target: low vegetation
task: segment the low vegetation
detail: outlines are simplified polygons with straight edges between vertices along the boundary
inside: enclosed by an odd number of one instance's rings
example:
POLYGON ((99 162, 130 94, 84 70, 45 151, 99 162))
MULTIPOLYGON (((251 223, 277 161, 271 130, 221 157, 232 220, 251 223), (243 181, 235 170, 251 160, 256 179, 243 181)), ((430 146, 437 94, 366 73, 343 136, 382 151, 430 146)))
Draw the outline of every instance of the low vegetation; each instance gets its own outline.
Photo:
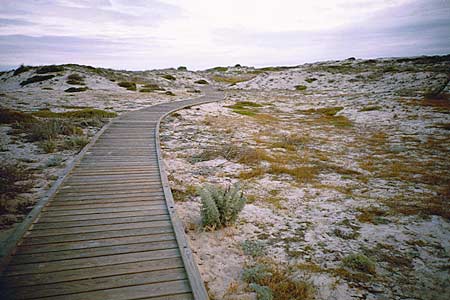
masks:
POLYGON ((79 110, 62 112, 53 112, 49 110, 42 110, 32 113, 33 116, 44 118, 77 118, 81 119, 96 118, 113 118, 118 115, 114 112, 110 112, 98 109, 88 108, 79 110))
POLYGON ((32 69, 31 67, 23 65, 19 66, 13 73, 13 76, 16 76, 20 74, 28 71, 32 69))
POLYGON ((240 77, 234 76, 222 76, 214 75, 216 76, 212 76, 212 79, 217 82, 223 83, 231 85, 234 85, 238 83, 247 81, 253 78, 254 77, 242 76, 238 76, 240 77))
POLYGON ((296 85, 294 86, 295 90, 299 91, 303 91, 307 89, 307 86, 303 85, 296 85))
POLYGON ((374 261, 363 254, 357 253, 353 254, 351 254, 343 258, 342 263, 344 266, 349 268, 355 271, 372 274, 376 274, 376 265, 374 261))
POLYGON ((36 71, 37 74, 44 74, 51 73, 60 72, 64 71, 64 67, 62 66, 52 65, 48 65, 50 66, 45 66, 39 67, 36 71))
POLYGON ((0 108, 0 124, 7 124, 24 123, 28 123, 35 122, 36 120, 32 115, 20 111, 3 108, 0 108))
POLYGON ((84 78, 80 75, 76 73, 72 73, 74 74, 70 74, 67 79, 67 84, 74 85, 85 85, 84 78))
POLYGON ((167 80, 174 81, 176 80, 176 76, 175 78, 174 76, 169 74, 164 74, 166 75, 162 75, 161 77, 167 80))
POLYGON ((45 81, 46 81, 55 77, 55 75, 45 75, 39 76, 41 75, 35 75, 37 76, 33 76, 21 82, 20 84, 22 87, 29 84, 34 83, 45 81))
POLYGON ((220 229, 220 228, 229 226, 234 224, 240 212, 244 207, 246 200, 238 184, 235 184, 224 189, 217 186, 207 186, 199 190, 202 204, 201 212, 202 220, 202 225, 205 229, 210 230, 220 229))
POLYGON ((128 90, 132 91, 136 91, 137 87, 136 88, 136 83, 134 82, 124 81, 122 81, 118 83, 118 86, 125 88, 128 90))
POLYGON ((84 92, 85 91, 89 89, 86 87, 81 87, 75 88, 77 87, 72 87, 67 89, 66 88, 65 92, 70 93, 80 92, 84 92))
POLYGON ((209 84, 208 81, 204 80, 205 79, 201 79, 194 82, 194 83, 198 84, 205 85, 209 84))

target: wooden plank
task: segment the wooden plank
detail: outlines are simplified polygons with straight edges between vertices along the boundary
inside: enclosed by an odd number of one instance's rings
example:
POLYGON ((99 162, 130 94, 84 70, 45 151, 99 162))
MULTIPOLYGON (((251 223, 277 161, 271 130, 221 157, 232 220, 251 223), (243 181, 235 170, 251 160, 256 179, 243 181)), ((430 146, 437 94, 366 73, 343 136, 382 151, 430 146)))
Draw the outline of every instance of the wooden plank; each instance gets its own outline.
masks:
POLYGON ((159 181, 160 183, 160 178, 155 176, 156 177, 151 177, 137 178, 129 180, 88 180, 68 180, 65 184, 72 186, 78 186, 93 185, 91 186, 100 185, 114 185, 122 183, 123 184, 151 184, 159 181))
POLYGON ((37 245, 21 245, 18 249, 17 253, 19 254, 42 253, 47 252, 70 251, 82 249, 87 249, 91 248, 104 247, 127 244, 131 244, 152 242, 167 241, 175 239, 174 233, 150 234, 143 234, 143 235, 129 236, 121 236, 110 238, 94 240, 75 241, 62 243, 53 243, 37 245))
POLYGON ((111 255, 131 253, 159 250, 168 249, 175 249, 178 247, 175 240, 168 240, 170 241, 151 242, 147 243, 119 245, 73 250, 64 251, 27 254, 16 255, 10 264, 12 265, 47 262, 54 261, 74 259, 111 255))
POLYGON ((163 204, 153 205, 143 205, 131 207, 121 207, 103 208, 97 209, 95 208, 91 209, 73 210, 69 210, 47 211, 44 207, 43 211, 46 217, 70 216, 80 215, 95 214, 105 214, 119 212, 126 212, 146 210, 162 210, 167 207, 163 204))
POLYGON ((73 235, 60 235, 56 236, 36 237, 28 237, 28 236, 24 238, 21 245, 36 245, 43 244, 60 243, 64 243, 78 241, 94 240, 99 239, 105 239, 121 237, 128 236, 134 236, 155 234, 168 233, 174 232, 171 226, 169 227, 155 227, 145 228, 127 229, 111 231, 94 232, 90 233, 85 233, 73 235))
MULTIPOLYGON (((58 193, 57 195, 63 197, 67 197, 69 198, 74 197, 79 199, 83 197, 92 197, 104 195, 107 196, 120 195, 124 196, 125 195, 133 195, 135 190, 136 189, 130 189, 132 190, 102 191, 98 191, 93 193, 88 191, 86 192, 78 192, 78 193, 74 191, 68 192, 63 191, 58 193)), ((151 187, 147 187, 139 189, 140 194, 141 193, 158 193, 161 191, 161 187, 155 186, 151 187)))
POLYGON ((129 274, 159 270, 170 269, 184 266, 180 257, 175 257, 170 259, 148 260, 103 266, 89 268, 59 271, 51 273, 26 274, 22 275, 10 276, 4 278, 4 283, 10 287, 34 286, 39 285, 47 285, 57 283, 79 280, 101 278, 118 275, 129 274))
POLYGON ((167 221, 155 221, 132 223, 124 223, 105 225, 99 225, 85 226, 64 228, 48 229, 35 230, 31 230, 27 236, 27 237, 31 238, 38 237, 43 237, 59 235, 77 234, 84 233, 99 232, 115 230, 133 229, 144 228, 162 227, 167 226, 171 226, 171 222, 166 220, 167 221))
POLYGON ((80 269, 125 263, 129 263, 144 260, 152 260, 180 257, 179 249, 165 249, 163 250, 158 250, 133 253, 110 255, 98 257, 63 260, 59 261, 16 265, 9 265, 6 270, 5 275, 10 276, 27 274, 46 273, 61 271, 65 270, 80 269))
POLYGON ((58 228, 81 227, 87 226, 108 225, 115 224, 132 223, 154 221, 160 221, 169 220, 168 214, 162 214, 164 215, 146 216, 148 215, 140 216, 124 217, 101 219, 88 220, 78 221, 54 222, 38 222, 34 224, 31 228, 31 230, 37 230, 58 228))
MULTIPOLYGON (((160 270, 114 276, 105 278, 87 279, 75 281, 51 284, 43 286, 38 286, 22 287, 19 289, 12 290, 5 296, 17 299, 32 299, 44 297, 61 296, 67 295, 70 299, 70 295, 84 293, 113 289, 153 284, 158 283, 164 283, 179 280, 186 280, 187 276, 183 268, 177 268, 175 269, 160 270)), ((131 292, 129 297, 133 296, 131 292)), ((88 300, 93 298, 84 298, 88 300)))
POLYGON ((62 217, 49 216, 43 212, 39 218, 39 222, 44 223, 52 222, 50 223, 59 222, 77 221, 92 220, 98 220, 114 218, 123 217, 144 216, 149 215, 147 216, 157 215, 168 214, 167 208, 159 210, 146 210, 136 211, 118 212, 98 214, 79 215, 69 216, 60 216, 62 217))
POLYGON ((72 209, 76 207, 85 208, 115 207, 124 207, 138 205, 148 205, 155 204, 164 203, 164 199, 161 197, 156 197, 152 198, 140 199, 136 199, 128 198, 130 199, 96 200, 86 200, 78 201, 74 200, 64 201, 64 197, 57 201, 53 201, 51 205, 46 208, 48 211, 55 210, 60 210, 66 208, 72 209))
POLYGON ((94 205, 98 204, 119 203, 117 204, 124 203, 137 202, 156 201, 160 201, 165 199, 160 195, 156 196, 149 196, 129 197, 127 196, 119 198, 113 198, 86 200, 68 200, 61 197, 52 201, 51 207, 67 206, 78 205, 94 205))
POLYGON ((161 187, 161 183, 150 181, 152 182, 138 183, 113 183, 108 185, 100 184, 78 185, 71 185, 69 184, 60 189, 59 194, 64 195, 72 193, 85 194, 91 192, 98 192, 100 189, 102 193, 108 192, 112 192, 114 193, 118 191, 123 192, 131 191, 148 189, 153 188, 157 188, 161 187))

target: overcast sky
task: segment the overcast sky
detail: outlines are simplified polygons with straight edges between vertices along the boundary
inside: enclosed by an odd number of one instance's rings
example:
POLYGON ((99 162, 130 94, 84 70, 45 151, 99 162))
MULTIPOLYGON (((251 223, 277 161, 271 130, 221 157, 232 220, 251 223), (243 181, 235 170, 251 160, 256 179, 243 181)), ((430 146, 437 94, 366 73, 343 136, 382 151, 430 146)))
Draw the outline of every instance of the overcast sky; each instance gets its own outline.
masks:
POLYGON ((253 66, 292 65, 322 60, 341 59, 353 56, 363 58, 428 55, 450 53, 450 0, 218 0, 12 0, 0 0, 0 69, 11 68, 23 63, 32 65, 74 63, 122 69, 137 70, 184 66, 193 69, 203 69, 215 66, 240 64, 253 66))

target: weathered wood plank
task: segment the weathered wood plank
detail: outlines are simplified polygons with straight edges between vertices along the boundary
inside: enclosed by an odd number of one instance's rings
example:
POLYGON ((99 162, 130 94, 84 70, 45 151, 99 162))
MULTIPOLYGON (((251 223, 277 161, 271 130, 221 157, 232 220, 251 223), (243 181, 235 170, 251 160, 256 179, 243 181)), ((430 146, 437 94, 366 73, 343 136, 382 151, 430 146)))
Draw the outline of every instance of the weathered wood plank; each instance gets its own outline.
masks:
POLYGON ((71 235, 45 236, 47 237, 25 237, 22 242, 22 245, 37 245, 41 244, 62 243, 100 239, 105 239, 122 237, 127 236, 134 236, 154 234, 169 233, 173 232, 172 226, 169 227, 156 227, 144 228, 128 229, 109 231, 86 233, 71 235))
POLYGON ((150 251, 156 250, 171 249, 177 248, 177 244, 175 240, 170 240, 168 241, 152 242, 136 244, 130 244, 109 246, 92 248, 75 250, 70 250, 64 251, 27 254, 17 254, 11 262, 12 265, 47 262, 63 260, 75 259, 111 255, 131 253, 150 251))
POLYGON ((101 256, 97 257, 73 259, 50 262, 36 263, 16 265, 9 265, 6 270, 5 274, 9 276, 26 274, 47 273, 66 270, 87 268, 124 263, 129 263, 144 260, 154 260, 178 257, 180 256, 179 249, 165 249, 163 250, 158 250, 142 252, 122 254, 101 256))
POLYGON ((135 206, 150 205, 161 204, 165 204, 164 199, 159 198, 159 199, 136 201, 118 201, 116 202, 112 201, 106 202, 84 201, 66 201, 60 200, 58 206, 58 203, 52 203, 52 205, 47 207, 45 211, 53 211, 69 209, 77 209, 100 208, 123 207, 135 206))
POLYGON ((51 253, 61 251, 70 251, 82 249, 86 249, 119 245, 127 244, 131 244, 152 242, 167 241, 175 239, 174 233, 170 232, 171 233, 153 234, 145 234, 133 236, 119 236, 117 237, 92 240, 75 241, 62 243, 54 243, 35 245, 22 245, 18 248, 17 253, 20 254, 43 253, 44 252, 51 253))
POLYGON ((39 218, 39 222, 43 223, 52 222, 50 223, 59 222, 75 221, 94 220, 98 220, 114 218, 123 217, 141 216, 150 215, 148 216, 157 215, 168 214, 167 209, 163 209, 159 210, 145 210, 137 211, 115 212, 99 214, 78 215, 70 216, 60 216, 62 217, 49 216, 43 212, 39 218))
MULTIPOLYGON (((137 286, 179 280, 186 280, 187 276, 183 268, 175 268, 177 269, 158 270, 124 275, 120 275, 104 278, 87 279, 60 283, 50 284, 43 286, 22 287, 12 291, 6 296, 16 299, 31 299, 54 296, 60 296, 74 294, 84 293, 133 286, 137 286)), ((129 297, 133 296, 131 292, 129 297)))
POLYGON ((94 209, 96 208, 91 209, 73 210, 69 210, 48 211, 44 209, 45 216, 49 217, 68 216, 82 215, 91 214, 101 214, 119 212, 126 212, 146 210, 153 210, 151 209, 160 210, 167 208, 164 204, 154 204, 152 205, 144 205, 129 207, 118 207, 106 208, 94 209))

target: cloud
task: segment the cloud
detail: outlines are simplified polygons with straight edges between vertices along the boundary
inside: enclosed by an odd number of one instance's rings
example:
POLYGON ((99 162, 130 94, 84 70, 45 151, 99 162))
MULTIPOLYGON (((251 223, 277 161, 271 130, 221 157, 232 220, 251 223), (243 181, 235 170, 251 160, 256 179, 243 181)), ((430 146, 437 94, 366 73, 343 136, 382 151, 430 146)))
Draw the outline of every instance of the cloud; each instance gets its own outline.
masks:
POLYGON ((28 0, 17 1, 0 0, 0 64, 7 65, 25 63, 31 64, 64 63, 70 62, 133 69, 157 68, 185 65, 191 68, 205 68, 217 65, 231 65, 238 63, 250 65, 297 64, 310 61, 345 58, 350 56, 369 57, 444 54, 450 52, 450 25, 450 7, 447 0, 321 0, 309 1, 287 0, 279 1, 257 0, 234 0, 222 1, 194 0, 28 0))

